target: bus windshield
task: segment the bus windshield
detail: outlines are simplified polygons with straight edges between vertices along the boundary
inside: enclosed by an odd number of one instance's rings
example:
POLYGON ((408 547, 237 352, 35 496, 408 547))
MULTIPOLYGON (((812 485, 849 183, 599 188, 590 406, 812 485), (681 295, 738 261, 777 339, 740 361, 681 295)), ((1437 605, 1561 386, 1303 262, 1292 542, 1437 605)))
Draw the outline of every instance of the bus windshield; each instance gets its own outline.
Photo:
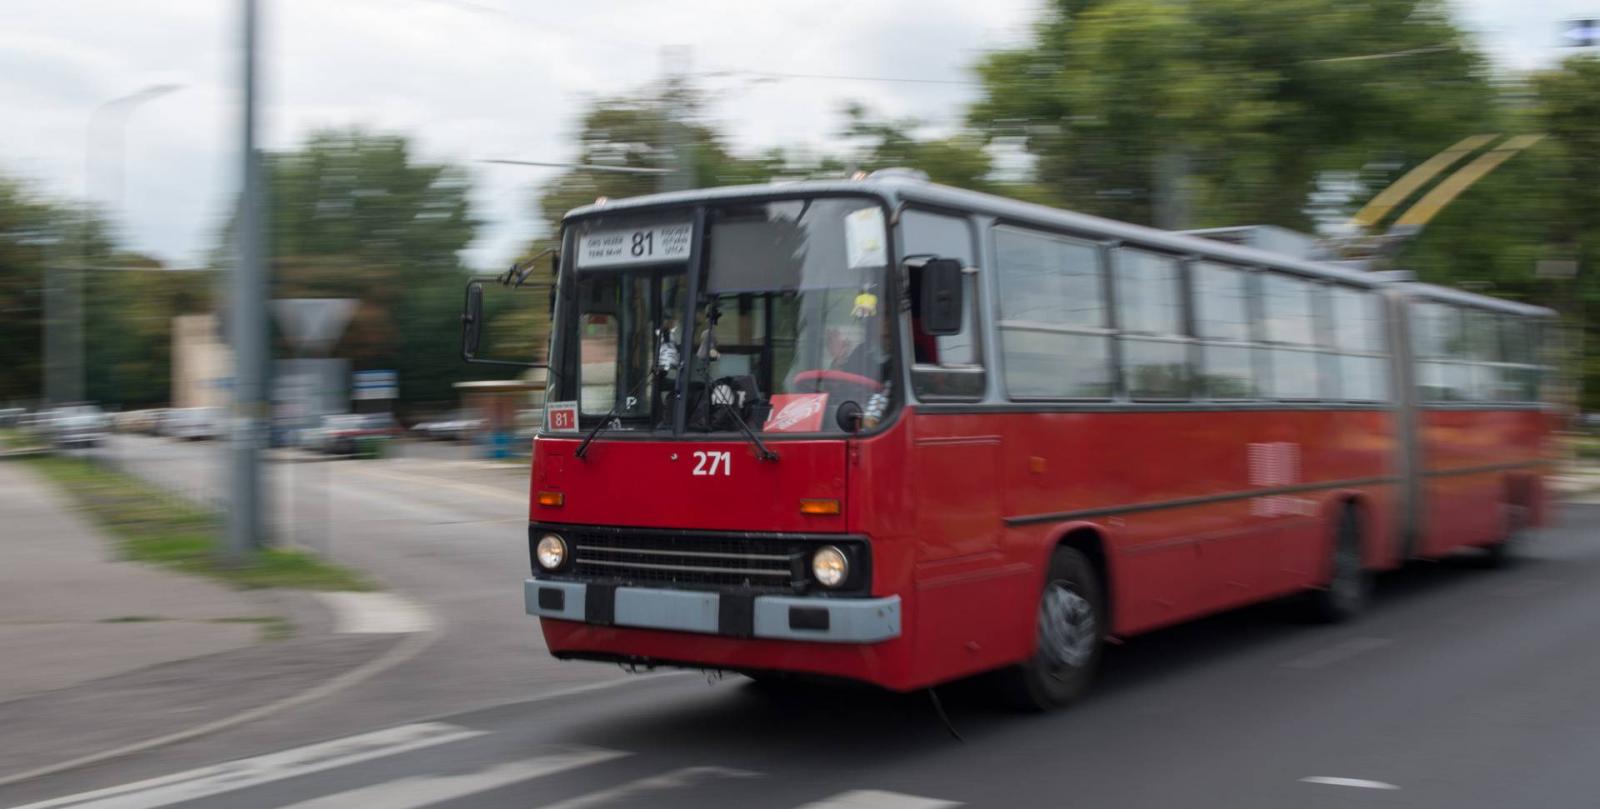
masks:
MULTIPOLYGON (((882 207, 863 198, 812 198, 720 206, 708 210, 695 302, 688 302, 687 262, 585 270, 588 242, 575 264, 575 311, 563 310, 556 327, 563 337, 552 357, 552 401, 577 401, 580 426, 586 429, 615 412, 614 429, 671 431, 680 404, 688 432, 732 432, 744 426, 768 434, 838 433, 872 426, 885 417, 891 400, 891 355, 887 341, 887 234, 882 207)), ((668 228, 636 226, 649 242, 668 228)), ((604 225, 595 225, 593 239, 614 239, 604 225)))

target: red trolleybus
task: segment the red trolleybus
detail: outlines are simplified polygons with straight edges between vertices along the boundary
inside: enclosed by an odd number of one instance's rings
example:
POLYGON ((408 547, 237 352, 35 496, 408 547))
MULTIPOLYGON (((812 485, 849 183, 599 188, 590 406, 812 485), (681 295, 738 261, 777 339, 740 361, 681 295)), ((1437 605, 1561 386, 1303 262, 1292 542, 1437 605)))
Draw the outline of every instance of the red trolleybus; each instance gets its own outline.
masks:
POLYGON ((597 202, 565 216, 555 288, 545 425, 534 441, 525 609, 540 618, 548 648, 559 658, 849 678, 907 691, 990 670, 1019 702, 1039 708, 1068 702, 1084 692, 1109 636, 1127 636, 1241 605, 1302 592, 1326 618, 1346 618, 1363 608, 1370 572, 1475 545, 1503 555, 1522 529, 1542 522, 1548 417, 1539 403, 1538 331, 1545 309, 930 184, 904 172, 881 172, 864 180, 724 188, 597 202))

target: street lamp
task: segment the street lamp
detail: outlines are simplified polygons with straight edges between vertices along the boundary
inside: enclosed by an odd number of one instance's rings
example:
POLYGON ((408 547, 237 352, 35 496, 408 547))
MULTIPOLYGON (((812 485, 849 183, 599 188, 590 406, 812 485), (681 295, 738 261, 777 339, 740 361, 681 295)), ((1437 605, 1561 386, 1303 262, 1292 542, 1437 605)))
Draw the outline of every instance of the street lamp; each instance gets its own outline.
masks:
POLYGON ((106 129, 115 147, 115 184, 111 199, 113 215, 120 206, 122 191, 122 136, 129 114, 139 105, 180 89, 178 84, 155 84, 103 103, 94 109, 89 118, 85 139, 84 189, 79 251, 80 267, 61 266, 46 287, 46 398, 54 404, 83 400, 85 385, 82 290, 84 273, 91 262, 92 191, 98 129, 106 129))

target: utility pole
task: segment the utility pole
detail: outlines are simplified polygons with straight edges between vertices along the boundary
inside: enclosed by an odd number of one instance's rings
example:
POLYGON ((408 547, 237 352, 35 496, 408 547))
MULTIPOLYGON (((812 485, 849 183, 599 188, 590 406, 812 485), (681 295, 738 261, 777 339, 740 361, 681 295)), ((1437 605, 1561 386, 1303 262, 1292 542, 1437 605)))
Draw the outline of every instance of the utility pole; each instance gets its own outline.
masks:
POLYGON ((241 132, 242 178, 236 260, 231 284, 229 328, 234 356, 234 382, 228 434, 231 493, 227 521, 227 553, 235 560, 266 544, 260 459, 268 412, 267 321, 267 274, 265 266, 265 209, 260 157, 257 150, 257 62, 258 0, 242 0, 242 109, 241 132))
POLYGON ((661 52, 663 79, 662 142, 673 160, 671 170, 661 176, 661 191, 687 190, 693 187, 693 145, 688 138, 688 73, 691 57, 690 47, 683 45, 664 47, 661 52))

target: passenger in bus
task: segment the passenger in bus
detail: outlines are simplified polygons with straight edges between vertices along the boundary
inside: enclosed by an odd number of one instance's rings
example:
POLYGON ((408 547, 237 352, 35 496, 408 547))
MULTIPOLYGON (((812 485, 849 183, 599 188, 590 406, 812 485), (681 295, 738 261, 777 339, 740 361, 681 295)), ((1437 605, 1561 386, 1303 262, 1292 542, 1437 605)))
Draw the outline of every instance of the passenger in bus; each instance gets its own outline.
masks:
POLYGON ((863 338, 863 327, 856 323, 830 325, 826 330, 826 347, 829 358, 828 369, 847 372, 871 378, 876 376, 871 367, 871 357, 863 338))

